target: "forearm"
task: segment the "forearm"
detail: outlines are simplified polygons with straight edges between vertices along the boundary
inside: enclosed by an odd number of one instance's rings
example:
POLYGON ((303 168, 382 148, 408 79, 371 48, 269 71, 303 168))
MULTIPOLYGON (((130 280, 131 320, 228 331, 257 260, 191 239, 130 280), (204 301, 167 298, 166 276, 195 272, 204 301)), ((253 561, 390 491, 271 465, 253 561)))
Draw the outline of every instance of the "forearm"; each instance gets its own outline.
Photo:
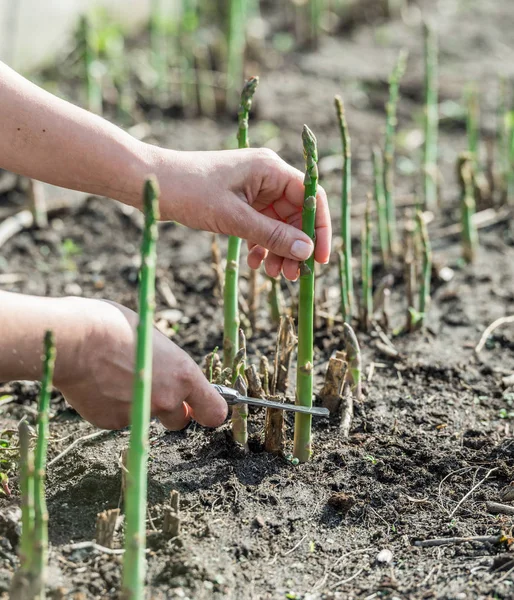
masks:
POLYGON ((23 380, 37 380, 41 378, 42 366, 43 338, 46 330, 52 330, 56 341, 57 355, 55 373, 55 383, 57 387, 66 382, 69 377, 76 376, 81 369, 81 348, 89 332, 84 324, 84 315, 79 304, 71 298, 44 298, 1 291, 0 296, 0 328, 1 336, 0 357, 0 381, 23 380))
POLYGON ((128 134, 100 117, 56 97, 33 84, 0 62, 0 167, 10 171, 66 188, 109 197, 137 206, 147 169, 151 168, 149 158, 151 147, 136 140, 128 134))

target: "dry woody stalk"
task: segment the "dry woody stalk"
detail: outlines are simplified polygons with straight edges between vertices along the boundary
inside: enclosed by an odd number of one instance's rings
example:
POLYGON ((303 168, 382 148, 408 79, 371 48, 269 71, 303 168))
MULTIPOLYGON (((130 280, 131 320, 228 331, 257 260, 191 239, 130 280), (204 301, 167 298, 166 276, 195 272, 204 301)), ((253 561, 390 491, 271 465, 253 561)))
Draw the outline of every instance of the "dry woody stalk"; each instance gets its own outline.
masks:
MULTIPOLYGON (((271 386, 270 394, 273 399, 278 400, 284 397, 289 386, 289 373, 292 360, 292 356, 296 345, 296 338, 293 319, 290 317, 282 317, 277 338, 277 343, 274 362, 274 373, 271 386)), ((270 453, 277 454, 282 454, 284 449, 285 439, 284 411, 277 409, 270 408, 266 410, 265 433, 265 450, 270 453)))

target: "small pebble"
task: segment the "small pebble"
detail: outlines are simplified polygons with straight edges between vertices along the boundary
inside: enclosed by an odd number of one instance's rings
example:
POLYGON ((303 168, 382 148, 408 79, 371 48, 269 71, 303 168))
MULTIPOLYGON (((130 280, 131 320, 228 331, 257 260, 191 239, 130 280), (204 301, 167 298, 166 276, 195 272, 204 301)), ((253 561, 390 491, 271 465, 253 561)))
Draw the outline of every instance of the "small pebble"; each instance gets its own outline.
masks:
POLYGON ((380 551, 376 557, 376 561, 381 564, 388 564, 392 561, 393 557, 393 553, 388 549, 384 549, 380 551))
POLYGON ((73 283, 67 283, 64 288, 64 292, 66 295, 77 296, 81 296, 82 294, 82 288, 76 283, 71 282, 73 283))
POLYGON ((258 515, 253 519, 252 525, 253 527, 258 528, 262 528, 265 526, 265 522, 262 516, 258 515))

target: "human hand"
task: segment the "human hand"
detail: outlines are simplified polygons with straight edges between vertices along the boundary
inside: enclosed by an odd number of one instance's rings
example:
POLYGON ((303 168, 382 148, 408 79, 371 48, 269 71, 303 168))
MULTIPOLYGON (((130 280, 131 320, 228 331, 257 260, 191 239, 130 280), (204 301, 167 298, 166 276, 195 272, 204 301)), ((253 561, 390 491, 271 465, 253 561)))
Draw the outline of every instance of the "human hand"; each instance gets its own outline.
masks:
MULTIPOLYGON (((56 368, 56 373, 62 373, 56 384, 70 404, 87 420, 100 428, 117 429, 127 426, 130 420, 137 321, 137 315, 129 309, 113 302, 80 298, 67 298, 65 302, 72 303, 74 314, 88 315, 87 335, 75 337, 82 340, 75 369, 56 368)), ((189 356, 160 332, 154 329, 153 347, 152 416, 157 416, 166 428, 176 431, 184 428, 192 418, 202 425, 212 427, 221 426, 227 415, 227 404, 209 384, 200 369, 189 356)), ((59 367, 59 358, 68 349, 57 346, 57 367, 59 367)), ((79 328, 83 325, 76 322, 75 327, 79 328)))
MULTIPOLYGON (((147 146, 147 152, 150 158, 146 167, 157 176, 161 191, 161 218, 175 220, 190 227, 239 237, 248 241, 248 265, 256 270, 264 260, 267 274, 275 278, 282 271, 286 278, 294 280, 298 277, 299 262, 307 259, 312 253, 314 246, 308 236, 301 231, 302 211, 304 197, 303 174, 289 165, 269 149, 248 149, 206 152, 178 152, 147 146)), ((331 224, 326 192, 319 186, 317 197, 315 261, 327 264, 330 254, 331 224)))

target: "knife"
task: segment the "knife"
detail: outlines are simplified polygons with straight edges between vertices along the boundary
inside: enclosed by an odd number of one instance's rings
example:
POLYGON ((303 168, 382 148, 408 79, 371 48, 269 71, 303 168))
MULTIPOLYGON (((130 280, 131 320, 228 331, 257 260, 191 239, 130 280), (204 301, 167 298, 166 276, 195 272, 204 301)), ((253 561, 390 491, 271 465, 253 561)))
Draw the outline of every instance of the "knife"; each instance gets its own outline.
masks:
POLYGON ((328 408, 318 407, 309 407, 263 399, 253 398, 241 395, 234 389, 229 387, 216 384, 212 384, 215 390, 224 398, 228 405, 232 405, 241 403, 266 408, 271 408, 306 414, 319 417, 328 417, 330 414, 328 408))

